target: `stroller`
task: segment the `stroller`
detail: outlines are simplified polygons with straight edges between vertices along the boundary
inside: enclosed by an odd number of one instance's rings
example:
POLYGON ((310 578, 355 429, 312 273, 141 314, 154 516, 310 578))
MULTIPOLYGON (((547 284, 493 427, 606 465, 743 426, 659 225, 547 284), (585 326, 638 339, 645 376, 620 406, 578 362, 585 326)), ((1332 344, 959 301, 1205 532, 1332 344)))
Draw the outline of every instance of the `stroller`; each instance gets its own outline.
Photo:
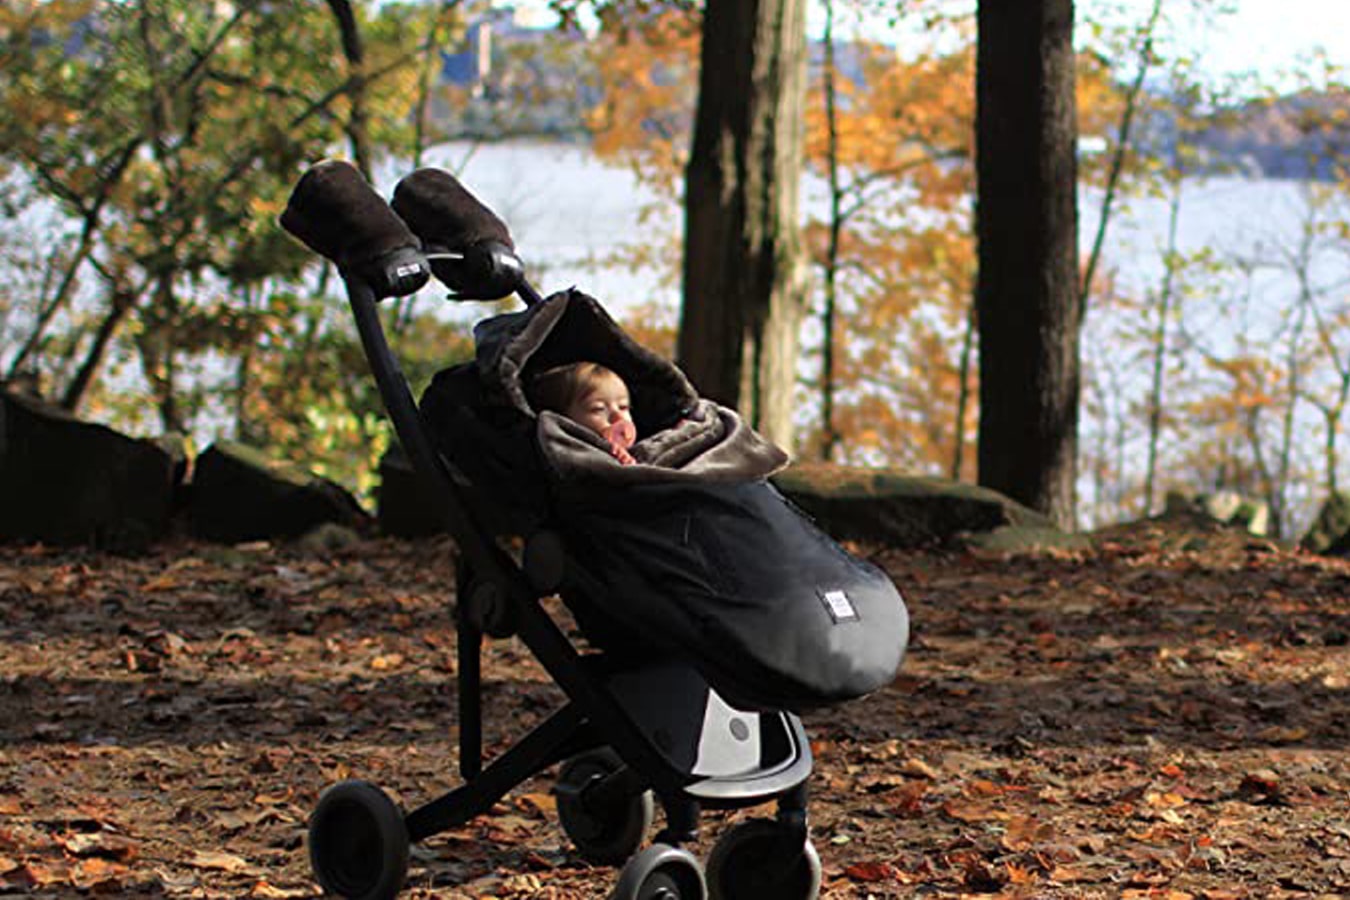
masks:
POLYGON ((406 878, 410 845, 481 815, 520 783, 560 763, 555 790, 560 825, 581 856, 594 864, 622 866, 611 900, 809 900, 819 894, 822 867, 807 833, 807 783, 813 759, 798 713, 863 695, 891 681, 902 660, 909 630, 904 602, 885 573, 843 551, 784 498, 767 480, 787 459, 730 411, 700 398, 679 369, 629 338, 595 299, 571 289, 544 299, 528 282, 506 226, 448 173, 422 168, 400 181, 389 204, 346 162, 329 160, 309 168, 296 185, 280 223, 307 246, 339 265, 365 353, 405 452, 446 515, 456 547, 460 787, 405 814, 380 788, 361 780, 348 780, 325 789, 311 817, 307 844, 315 877, 329 894, 364 900, 395 897, 406 878), (377 301, 419 290, 433 274, 460 300, 520 296, 526 308, 478 322, 474 361, 440 372, 417 405, 380 328, 377 301), (480 649, 483 636, 518 636, 568 697, 565 704, 488 764, 483 760, 480 649), (584 359, 601 363, 622 377, 631 390, 637 465, 621 466, 587 428, 531 406, 524 387, 533 372, 584 359), (775 817, 749 819, 721 834, 704 866, 683 846, 696 836, 702 810, 743 808, 775 801, 775 817), (559 595, 585 638, 579 648, 540 600, 559 595), (664 813, 664 827, 645 848, 658 800, 664 813), (520 553, 511 552, 503 536, 520 538, 520 553))

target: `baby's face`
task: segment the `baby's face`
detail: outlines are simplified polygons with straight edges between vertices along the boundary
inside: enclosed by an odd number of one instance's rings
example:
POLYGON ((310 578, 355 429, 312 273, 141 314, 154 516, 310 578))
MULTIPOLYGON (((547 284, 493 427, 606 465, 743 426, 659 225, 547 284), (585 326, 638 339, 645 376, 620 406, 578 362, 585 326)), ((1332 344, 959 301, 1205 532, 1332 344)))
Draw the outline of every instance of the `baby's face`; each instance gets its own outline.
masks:
POLYGON ((565 412, 568 417, 602 435, 618 421, 631 421, 629 392, 621 377, 607 373, 597 378, 593 385, 576 400, 565 412))

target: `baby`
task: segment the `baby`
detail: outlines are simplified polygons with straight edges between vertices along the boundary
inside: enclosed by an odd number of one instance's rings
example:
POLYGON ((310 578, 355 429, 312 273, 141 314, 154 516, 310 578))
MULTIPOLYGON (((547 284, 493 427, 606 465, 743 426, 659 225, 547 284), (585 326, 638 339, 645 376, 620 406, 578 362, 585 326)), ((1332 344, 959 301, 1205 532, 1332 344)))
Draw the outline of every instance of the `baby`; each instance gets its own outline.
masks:
POLYGON ((629 465, 636 463, 629 451, 636 439, 636 430, 631 417, 629 391, 623 379, 610 369, 598 363, 583 361, 550 368, 534 377, 530 384, 530 401, 537 410, 551 410, 591 429, 609 442, 611 454, 622 464, 629 465))

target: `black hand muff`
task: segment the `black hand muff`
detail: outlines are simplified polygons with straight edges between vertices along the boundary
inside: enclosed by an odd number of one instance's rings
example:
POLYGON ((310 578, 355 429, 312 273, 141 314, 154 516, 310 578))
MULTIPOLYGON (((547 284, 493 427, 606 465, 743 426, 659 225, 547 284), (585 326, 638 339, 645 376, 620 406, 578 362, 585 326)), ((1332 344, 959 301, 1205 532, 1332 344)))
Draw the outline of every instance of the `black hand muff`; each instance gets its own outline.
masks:
POLYGON ((523 284, 524 273, 507 226, 448 172, 434 168, 421 168, 403 178, 395 188, 391 206, 421 240, 435 276, 453 292, 452 299, 469 300, 494 300, 511 294, 523 284))
POLYGON ((380 297, 407 295, 422 288, 432 273, 416 235, 350 162, 326 159, 310 167, 297 183, 280 218, 280 225, 315 252, 334 262, 345 277, 359 277, 380 297))

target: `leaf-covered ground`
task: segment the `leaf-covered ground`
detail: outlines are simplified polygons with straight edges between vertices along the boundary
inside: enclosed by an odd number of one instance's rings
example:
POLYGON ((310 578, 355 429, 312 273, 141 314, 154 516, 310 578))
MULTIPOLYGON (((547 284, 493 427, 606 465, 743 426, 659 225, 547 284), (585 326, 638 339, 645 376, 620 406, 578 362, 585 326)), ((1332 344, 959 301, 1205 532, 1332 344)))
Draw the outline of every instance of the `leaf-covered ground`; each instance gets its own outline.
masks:
MULTIPOLYGON (((812 831, 826 870, 822 897, 1233 898, 1350 896, 1350 567, 1222 531, 1178 530, 1153 524, 1102 535, 1093 554, 1005 557, 887 551, 875 555, 906 593, 916 628, 912 650, 897 683, 871 697, 805 718, 813 740, 812 831)), ((0 895, 156 897, 313 897, 304 843, 306 818, 323 786, 345 777, 369 778, 410 807, 456 786, 455 649, 449 543, 370 541, 335 552, 177 544, 137 558, 28 547, 0 546, 0 895)), ((602 898, 616 873, 582 863, 561 836, 546 774, 518 788, 490 814, 415 847, 407 898, 602 898)), ((519 642, 507 639, 484 650, 489 749, 507 746, 562 697, 519 642)), ((696 852, 703 856, 729 817, 708 813, 696 852)))

